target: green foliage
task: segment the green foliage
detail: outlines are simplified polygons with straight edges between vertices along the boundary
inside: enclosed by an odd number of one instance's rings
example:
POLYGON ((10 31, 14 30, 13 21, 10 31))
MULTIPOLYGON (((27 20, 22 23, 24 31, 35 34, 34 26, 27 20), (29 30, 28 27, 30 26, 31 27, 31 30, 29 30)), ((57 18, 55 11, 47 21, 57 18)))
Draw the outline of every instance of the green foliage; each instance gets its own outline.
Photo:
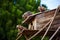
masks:
MULTIPOLYGON (((27 11, 31 11, 33 13, 38 12, 37 9, 38 5, 39 7, 40 1, 40 0, 37 1, 37 4, 35 0, 0 0, 0 40, 15 40, 17 38, 16 34, 17 36, 17 31, 16 26, 17 24, 21 24, 22 20, 23 22, 22 15, 23 13, 27 11)), ((23 40, 22 38, 25 38, 23 37, 20 39, 23 40)))

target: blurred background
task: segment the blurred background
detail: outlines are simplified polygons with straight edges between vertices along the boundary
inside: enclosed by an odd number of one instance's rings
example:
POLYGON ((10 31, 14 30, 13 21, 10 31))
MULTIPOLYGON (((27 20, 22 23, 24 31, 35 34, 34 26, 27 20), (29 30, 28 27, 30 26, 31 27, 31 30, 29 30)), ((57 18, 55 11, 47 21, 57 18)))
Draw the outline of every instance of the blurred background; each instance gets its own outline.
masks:
MULTIPOLYGON (((27 27, 27 25, 26 24, 21 24, 22 21, 24 20, 22 18, 22 14, 27 11, 31 11, 34 14, 38 12, 38 9, 37 8, 38 8, 38 6, 43 5, 44 7, 48 9, 52 9, 53 8, 53 9, 57 7, 56 5, 54 7, 52 5, 55 5, 53 4, 51 5, 50 3, 51 3, 51 0, 49 1, 48 0, 0 0, 0 40, 15 40, 17 38, 17 33, 19 32, 17 31, 16 26, 17 24, 20 24, 24 26, 27 27), (50 5, 50 6, 49 6, 50 5)), ((35 38, 33 38, 33 40, 41 40, 39 38, 41 38, 41 37, 35 37, 35 38)), ((21 37, 20 40, 25 40, 24 36, 21 37)), ((48 37, 45 38, 45 40, 48 40, 48 37)), ((56 4, 56 1, 54 0, 56 4)), ((59 3, 57 4, 58 5, 59 3)), ((57 1, 58 2, 58 1, 57 1)))

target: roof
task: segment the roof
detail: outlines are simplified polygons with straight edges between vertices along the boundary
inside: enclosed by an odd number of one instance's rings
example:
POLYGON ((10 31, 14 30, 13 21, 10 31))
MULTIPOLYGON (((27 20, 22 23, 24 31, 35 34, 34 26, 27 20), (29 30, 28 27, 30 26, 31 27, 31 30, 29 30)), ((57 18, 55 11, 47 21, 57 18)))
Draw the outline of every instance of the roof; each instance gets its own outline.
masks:
POLYGON ((31 20, 34 20, 35 16, 41 14, 42 14, 46 13, 44 14, 57 10, 55 9, 47 11, 40 13, 42 12, 39 12, 35 14, 29 16, 21 23, 24 24, 22 23, 27 23, 27 24, 33 21, 31 20))

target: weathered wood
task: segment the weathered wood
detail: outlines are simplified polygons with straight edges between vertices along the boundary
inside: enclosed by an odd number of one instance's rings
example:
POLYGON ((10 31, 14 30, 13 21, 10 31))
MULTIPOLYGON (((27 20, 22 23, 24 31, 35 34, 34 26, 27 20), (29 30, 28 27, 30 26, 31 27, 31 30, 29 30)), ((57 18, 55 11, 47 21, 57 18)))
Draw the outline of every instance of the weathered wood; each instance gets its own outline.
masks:
MULTIPOLYGON (((40 17, 43 13, 45 18, 46 17, 50 15, 50 17, 54 15, 52 14, 54 14, 56 9, 54 9, 52 10, 46 11, 41 13, 40 11, 39 13, 32 15, 28 16, 22 23, 27 23, 27 24, 31 22, 35 17, 36 15, 40 15, 40 17)), ((60 13, 60 10, 59 11, 60 13)))
POLYGON ((55 11, 57 9, 49 10, 49 11, 46 11, 42 13, 41 12, 36 14, 28 16, 22 23, 27 23, 27 24, 30 23, 35 18, 35 16, 40 14, 41 15, 41 14, 46 14, 46 17, 47 15, 50 15, 50 12, 52 12, 51 14, 54 13, 53 11, 55 11), (49 13, 49 14, 48 13, 49 13))
MULTIPOLYGON (((36 14, 36 15, 31 15, 29 17, 27 17, 27 19, 24 21, 24 24, 26 22, 26 23, 29 23, 29 25, 30 25, 29 27, 32 29, 33 26, 34 30, 37 30, 38 29, 38 30, 41 29, 50 19, 53 18, 53 16, 55 12, 55 9, 54 10, 47 11, 40 14, 36 14), (31 25, 32 22, 32 25, 31 25), (31 26, 31 27, 30 26, 31 26)), ((56 18, 54 19, 54 22, 52 23, 53 26, 54 24, 60 23, 59 20, 60 20, 60 12, 58 12, 58 14, 56 15, 56 18)))
MULTIPOLYGON (((22 22, 25 23, 29 23, 27 24, 31 23, 32 23, 33 27, 37 29, 35 30, 36 29, 30 30, 24 30, 23 34, 27 36, 28 37, 32 36, 34 34, 46 24, 49 20, 53 18, 54 12, 55 14, 56 9, 48 11, 47 11, 40 14, 32 15, 31 14, 28 18, 27 16, 27 19, 22 22)), ((50 28, 48 33, 47 36, 51 36, 56 30, 60 25, 60 10, 59 10, 51 26, 51 28, 50 28)), ((48 26, 42 31, 42 32, 37 35, 43 35, 46 30, 48 26)), ((32 24, 30 24, 30 25, 31 25, 32 24)), ((30 26, 30 28, 31 28, 31 27, 30 26)), ((60 32, 59 31, 59 33, 60 33, 60 32)))
MULTIPOLYGON (((24 30, 23 35, 27 35, 25 36, 30 37, 38 31, 39 30, 24 30)), ((52 34, 56 31, 49 31, 47 34, 47 36, 52 36, 52 34)), ((44 31, 42 31, 42 32, 37 35, 40 36, 44 36, 42 35, 46 32, 44 31)), ((60 32, 60 31, 58 32, 59 34, 60 32)))
MULTIPOLYGON (((37 26, 36 26, 38 30, 42 28, 51 18, 53 18, 54 11, 53 11, 49 13, 48 14, 50 15, 47 15, 47 12, 46 14, 42 14, 36 15, 35 20, 36 18, 37 24, 37 26)), ((52 25, 56 24, 55 25, 58 23, 60 23, 60 13, 57 13, 56 17, 55 18, 53 23, 52 24, 52 25)))

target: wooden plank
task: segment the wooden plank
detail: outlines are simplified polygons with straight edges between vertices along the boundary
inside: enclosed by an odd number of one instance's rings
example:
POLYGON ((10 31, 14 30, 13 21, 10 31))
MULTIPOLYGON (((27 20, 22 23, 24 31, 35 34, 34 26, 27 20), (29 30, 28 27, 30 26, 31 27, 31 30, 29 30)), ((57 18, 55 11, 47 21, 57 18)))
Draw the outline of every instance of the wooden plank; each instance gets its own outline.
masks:
MULTIPOLYGON (((23 35, 27 35, 25 36, 30 37, 35 34, 38 30, 24 30, 23 35)), ((49 31, 47 34, 47 36, 51 36, 55 31, 49 31)), ((41 32, 37 35, 40 36, 44 36, 42 35, 46 32, 44 31, 41 32)), ((59 32, 60 34, 60 31, 59 32)))

